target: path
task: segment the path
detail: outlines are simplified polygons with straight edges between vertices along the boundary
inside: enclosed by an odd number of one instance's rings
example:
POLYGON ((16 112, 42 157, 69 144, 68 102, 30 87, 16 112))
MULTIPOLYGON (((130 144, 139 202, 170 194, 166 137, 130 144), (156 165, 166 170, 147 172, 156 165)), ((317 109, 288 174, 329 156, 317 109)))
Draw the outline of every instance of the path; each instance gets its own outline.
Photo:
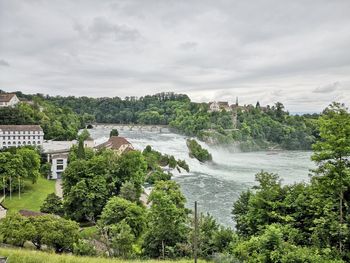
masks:
POLYGON ((62 198, 63 198, 62 182, 62 179, 56 179, 55 188, 56 195, 62 198))

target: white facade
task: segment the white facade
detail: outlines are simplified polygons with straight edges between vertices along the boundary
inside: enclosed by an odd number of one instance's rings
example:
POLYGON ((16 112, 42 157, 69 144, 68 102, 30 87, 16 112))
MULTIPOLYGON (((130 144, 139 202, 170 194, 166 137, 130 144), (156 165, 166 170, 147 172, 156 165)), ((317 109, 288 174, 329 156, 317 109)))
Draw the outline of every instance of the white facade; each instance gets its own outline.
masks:
POLYGON ((20 101, 16 95, 14 94, 1 94, 0 97, 0 107, 12 107, 19 103, 20 101))
POLYGON ((31 146, 36 146, 41 147, 43 143, 44 139, 44 133, 40 126, 36 125, 0 125, 0 149, 12 147, 17 147, 30 145, 31 146))
POLYGON ((67 166, 68 156, 68 154, 55 154, 57 155, 52 155, 51 158, 52 165, 51 166, 51 175, 50 175, 49 179, 61 179, 63 173, 67 166))
POLYGON ((209 111, 212 112, 216 112, 220 111, 220 107, 218 103, 216 102, 211 102, 209 105, 209 111))

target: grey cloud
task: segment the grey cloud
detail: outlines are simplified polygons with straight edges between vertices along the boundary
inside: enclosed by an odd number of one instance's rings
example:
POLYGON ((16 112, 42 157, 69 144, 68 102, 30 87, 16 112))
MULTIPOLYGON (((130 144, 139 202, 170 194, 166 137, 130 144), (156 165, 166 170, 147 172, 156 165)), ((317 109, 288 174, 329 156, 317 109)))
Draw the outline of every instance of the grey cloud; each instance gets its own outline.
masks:
POLYGON ((6 60, 2 59, 0 59, 0 66, 4 66, 9 67, 10 65, 6 60))
POLYGON ((333 92, 339 88, 340 84, 339 82, 335 82, 330 84, 322 86, 321 86, 313 90, 314 93, 329 93, 333 92))
POLYGON ((90 25, 86 29, 80 24, 76 22, 74 23, 73 28, 83 36, 88 37, 92 40, 98 41, 104 38, 112 37, 116 41, 134 41, 142 37, 138 30, 135 29, 123 24, 116 24, 109 21, 104 17, 95 17, 90 25))
MULTIPOLYGON (((279 99, 290 110, 302 111, 319 110, 333 100, 350 101, 350 54, 347 49, 350 44, 349 19, 350 1, 345 0, 333 1, 326 0, 312 1, 297 0, 288 2, 277 0, 254 1, 208 0, 185 0, 169 1, 147 0, 120 0, 96 1, 92 0, 30 1, 0 1, 0 58, 11 58, 10 63, 17 67, 9 67, 6 74, 0 74, 0 86, 31 93, 41 92, 50 94, 98 96, 102 95, 116 96, 141 95, 166 90, 188 93, 194 101, 220 99, 234 100, 237 95, 244 104, 254 103, 258 100, 263 104, 272 103, 279 99)), ((0 66, 5 66, 0 59, 0 66)))

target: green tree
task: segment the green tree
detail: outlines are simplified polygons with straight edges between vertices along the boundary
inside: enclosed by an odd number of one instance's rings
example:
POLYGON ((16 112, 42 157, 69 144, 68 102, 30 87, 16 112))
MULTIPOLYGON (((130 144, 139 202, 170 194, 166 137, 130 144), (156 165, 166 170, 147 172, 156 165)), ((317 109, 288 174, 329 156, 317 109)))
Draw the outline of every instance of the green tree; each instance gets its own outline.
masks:
POLYGON ((349 215, 347 211, 348 203, 350 200, 346 197, 350 192, 350 166, 348 158, 350 155, 350 115, 344 105, 337 103, 333 103, 325 110, 319 120, 320 140, 316 142, 313 146, 314 153, 312 159, 316 162, 318 166, 315 172, 318 177, 316 179, 324 191, 330 193, 334 198, 338 200, 338 209, 339 225, 337 226, 338 232, 338 243, 339 251, 342 252, 345 240, 348 236, 347 225, 345 224, 345 220, 349 215))
POLYGON ((63 216, 64 214, 63 204, 62 199, 55 194, 56 193, 50 193, 52 194, 48 194, 41 207, 40 206, 40 211, 44 213, 57 214, 55 215, 63 216))
POLYGON ((181 192, 178 184, 173 181, 160 181, 156 183, 149 197, 149 201, 151 204, 147 222, 148 224, 143 243, 144 253, 149 256, 154 257, 165 257, 168 251, 179 243, 183 243, 186 239, 186 234, 189 230, 186 222, 188 218, 186 209, 185 208, 185 198, 181 192))
POLYGON ((27 218, 23 217, 18 213, 17 212, 15 213, 9 213, 4 219, 0 221, 0 234, 2 235, 4 243, 13 245, 23 247, 25 241, 29 240, 32 234, 33 234, 33 230, 29 225, 29 221, 27 218))
POLYGON ((119 133, 117 129, 112 129, 110 132, 110 137, 115 136, 119 136, 119 133))
POLYGON ((114 256, 126 258, 130 256, 132 252, 132 246, 135 240, 135 237, 133 233, 132 229, 126 221, 122 220, 117 224, 110 225, 107 227, 105 227, 102 233, 105 238, 106 242, 109 252, 110 256, 114 256))
POLYGON ((74 244, 78 241, 79 237, 79 227, 77 223, 73 221, 54 216, 46 216, 47 220, 45 224, 45 230, 42 237, 42 242, 52 248, 58 253, 65 252, 72 252, 74 244))
POLYGON ((115 225, 119 223, 124 220, 131 228, 135 237, 138 237, 142 232, 144 228, 145 222, 145 209, 137 204, 119 197, 112 197, 107 203, 102 212, 100 219, 98 223, 102 228, 109 225, 115 225))

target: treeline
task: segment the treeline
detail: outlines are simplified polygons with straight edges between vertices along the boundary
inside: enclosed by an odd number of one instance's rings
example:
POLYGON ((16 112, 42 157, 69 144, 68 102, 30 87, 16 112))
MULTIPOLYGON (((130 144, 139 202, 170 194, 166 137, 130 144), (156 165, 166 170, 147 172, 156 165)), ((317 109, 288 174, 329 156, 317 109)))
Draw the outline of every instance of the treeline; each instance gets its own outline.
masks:
POLYGON ((175 109, 180 105, 189 103, 190 101, 187 95, 179 94, 169 92, 167 93, 161 93, 154 95, 148 95, 140 98, 132 97, 126 97, 124 100, 118 97, 110 98, 106 97, 100 98, 78 97, 71 96, 67 97, 55 96, 57 97, 46 97, 46 99, 54 103, 58 106, 62 107, 66 106, 74 110, 77 114, 82 114, 86 113, 94 116, 96 122, 103 123, 119 123, 126 124, 131 123, 154 124, 168 124, 171 120, 175 118, 175 109))
POLYGON ((209 112, 208 104, 191 102, 187 95, 168 93, 161 93, 155 95, 142 97, 110 98, 67 97, 47 97, 46 99, 61 107, 69 107, 79 114, 86 114, 93 115, 96 122, 107 123, 113 123, 164 124, 168 125, 189 136, 195 136, 210 143, 223 144, 239 144, 243 150, 249 151, 276 147, 293 150, 310 149, 318 135, 316 121, 318 114, 312 115, 294 116, 285 111, 283 104, 277 103, 270 107, 263 108, 258 104, 254 106, 250 105, 237 108, 237 123, 235 128, 232 119, 232 112, 209 112))

